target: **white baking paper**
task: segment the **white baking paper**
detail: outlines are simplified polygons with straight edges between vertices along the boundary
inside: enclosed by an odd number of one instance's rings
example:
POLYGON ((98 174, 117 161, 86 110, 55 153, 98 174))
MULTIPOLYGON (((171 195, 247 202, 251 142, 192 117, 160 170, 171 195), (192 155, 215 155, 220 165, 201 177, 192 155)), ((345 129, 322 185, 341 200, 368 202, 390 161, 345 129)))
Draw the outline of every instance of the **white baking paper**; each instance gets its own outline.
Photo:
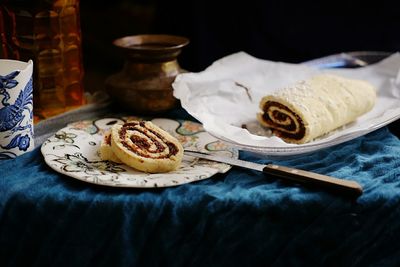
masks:
POLYGON ((400 54, 394 54, 379 63, 356 69, 333 69, 321 70, 301 64, 294 64, 264 60, 253 57, 243 52, 239 52, 223 58, 215 62, 204 71, 197 73, 186 73, 178 75, 173 84, 174 96, 180 100, 183 108, 202 123, 206 131, 223 140, 239 146, 243 149, 254 150, 268 154, 287 152, 293 154, 330 146, 362 135, 377 129, 395 120, 400 117, 400 54), (274 91, 303 79, 307 79, 318 73, 335 73, 346 77, 367 80, 377 88, 377 102, 373 110, 360 117, 356 121, 314 141, 306 144, 289 144, 277 137, 251 133, 246 129, 242 128, 242 125, 256 125, 256 115, 259 110, 259 102, 262 97, 274 91))

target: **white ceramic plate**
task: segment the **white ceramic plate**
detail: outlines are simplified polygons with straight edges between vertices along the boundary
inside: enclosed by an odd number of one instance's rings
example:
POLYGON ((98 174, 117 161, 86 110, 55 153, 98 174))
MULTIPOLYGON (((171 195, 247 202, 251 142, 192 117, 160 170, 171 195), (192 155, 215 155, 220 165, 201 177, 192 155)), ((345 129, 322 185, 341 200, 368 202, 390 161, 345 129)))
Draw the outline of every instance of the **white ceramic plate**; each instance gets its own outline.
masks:
MULTIPOLYGON (((86 182, 116 187, 128 187, 145 188, 174 186, 208 178, 217 173, 224 173, 232 167, 226 164, 200 160, 185 156, 179 169, 173 172, 158 174, 150 174, 137 171, 123 164, 119 164, 109 161, 101 161, 98 151, 104 133, 115 123, 132 119, 141 119, 136 117, 123 117, 121 118, 107 118, 96 120, 88 120, 75 122, 60 130, 44 142, 41 148, 45 161, 55 171, 86 182)), ((206 152, 234 158, 238 158, 238 151, 230 147, 207 133, 200 124, 194 122, 161 118, 156 118, 151 121, 173 135, 182 143, 185 149, 206 152)))

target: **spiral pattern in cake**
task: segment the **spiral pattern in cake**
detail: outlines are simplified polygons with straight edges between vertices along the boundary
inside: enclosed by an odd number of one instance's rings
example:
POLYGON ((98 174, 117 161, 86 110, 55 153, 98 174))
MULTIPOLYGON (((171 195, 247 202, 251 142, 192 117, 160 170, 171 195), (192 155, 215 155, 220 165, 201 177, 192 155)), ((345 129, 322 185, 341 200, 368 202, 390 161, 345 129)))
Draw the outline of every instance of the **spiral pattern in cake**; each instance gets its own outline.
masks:
POLYGON ((151 173, 166 172, 177 169, 181 162, 183 155, 183 148, 179 141, 174 137, 149 121, 131 121, 123 124, 117 124, 112 127, 111 140, 111 147, 116 156, 125 164, 139 170, 151 173))
POLYGON ((263 97, 260 102, 260 107, 261 111, 257 115, 258 120, 262 125, 271 129, 274 135, 278 136, 288 143, 306 143, 331 131, 347 124, 353 121, 373 108, 376 100, 376 90, 372 85, 365 81, 345 78, 337 75, 327 74, 322 74, 313 77, 307 80, 300 81, 289 87, 276 90, 273 94, 263 97))

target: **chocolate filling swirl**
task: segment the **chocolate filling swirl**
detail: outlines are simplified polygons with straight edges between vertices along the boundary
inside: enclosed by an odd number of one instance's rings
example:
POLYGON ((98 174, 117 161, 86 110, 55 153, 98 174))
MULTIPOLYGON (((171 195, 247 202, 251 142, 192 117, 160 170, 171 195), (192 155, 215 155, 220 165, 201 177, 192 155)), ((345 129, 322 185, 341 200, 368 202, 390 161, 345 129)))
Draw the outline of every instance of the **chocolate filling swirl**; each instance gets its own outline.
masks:
POLYGON ((140 156, 147 158, 159 159, 168 158, 172 156, 177 154, 178 150, 177 146, 173 143, 169 141, 163 136, 159 133, 152 129, 146 127, 145 122, 128 122, 123 125, 120 130, 119 135, 120 140, 122 145, 130 151, 140 156), (130 141, 130 142, 126 139, 127 137, 130 141))
POLYGON ((263 108, 264 113, 263 115, 263 119, 270 127, 274 135, 284 138, 289 138, 299 140, 303 138, 305 134, 305 129, 303 121, 300 116, 291 110, 287 107, 277 102, 272 101, 268 101, 263 108))
POLYGON ((104 140, 105 144, 110 145, 111 145, 111 134, 106 134, 104 138, 104 140))

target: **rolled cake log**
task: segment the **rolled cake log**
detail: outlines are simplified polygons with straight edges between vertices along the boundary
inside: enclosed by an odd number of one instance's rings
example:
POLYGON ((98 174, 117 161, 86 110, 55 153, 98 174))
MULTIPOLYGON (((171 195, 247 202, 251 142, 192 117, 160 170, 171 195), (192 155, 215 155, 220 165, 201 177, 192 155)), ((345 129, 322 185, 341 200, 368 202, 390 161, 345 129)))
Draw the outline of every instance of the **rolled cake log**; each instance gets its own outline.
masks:
POLYGON ((257 115, 258 120, 262 125, 271 129, 273 134, 281 138, 286 142, 300 144, 308 142, 329 132, 355 120, 360 116, 372 109, 376 101, 376 91, 374 87, 366 81, 344 78, 336 75, 328 74, 322 74, 312 77, 311 79, 300 81, 292 86, 278 90, 272 94, 262 98, 259 105, 261 110, 257 115))
POLYGON ((106 160, 111 161, 118 163, 122 163, 121 162, 117 156, 116 156, 112 150, 111 145, 111 131, 107 131, 104 135, 100 146, 100 157, 102 160, 106 160))
POLYGON ((179 141, 174 137, 149 121, 131 121, 123 124, 117 124, 112 127, 111 136, 111 147, 115 155, 125 164, 141 171, 152 173, 168 172, 177 169, 179 166, 183 157, 183 148, 179 141))

